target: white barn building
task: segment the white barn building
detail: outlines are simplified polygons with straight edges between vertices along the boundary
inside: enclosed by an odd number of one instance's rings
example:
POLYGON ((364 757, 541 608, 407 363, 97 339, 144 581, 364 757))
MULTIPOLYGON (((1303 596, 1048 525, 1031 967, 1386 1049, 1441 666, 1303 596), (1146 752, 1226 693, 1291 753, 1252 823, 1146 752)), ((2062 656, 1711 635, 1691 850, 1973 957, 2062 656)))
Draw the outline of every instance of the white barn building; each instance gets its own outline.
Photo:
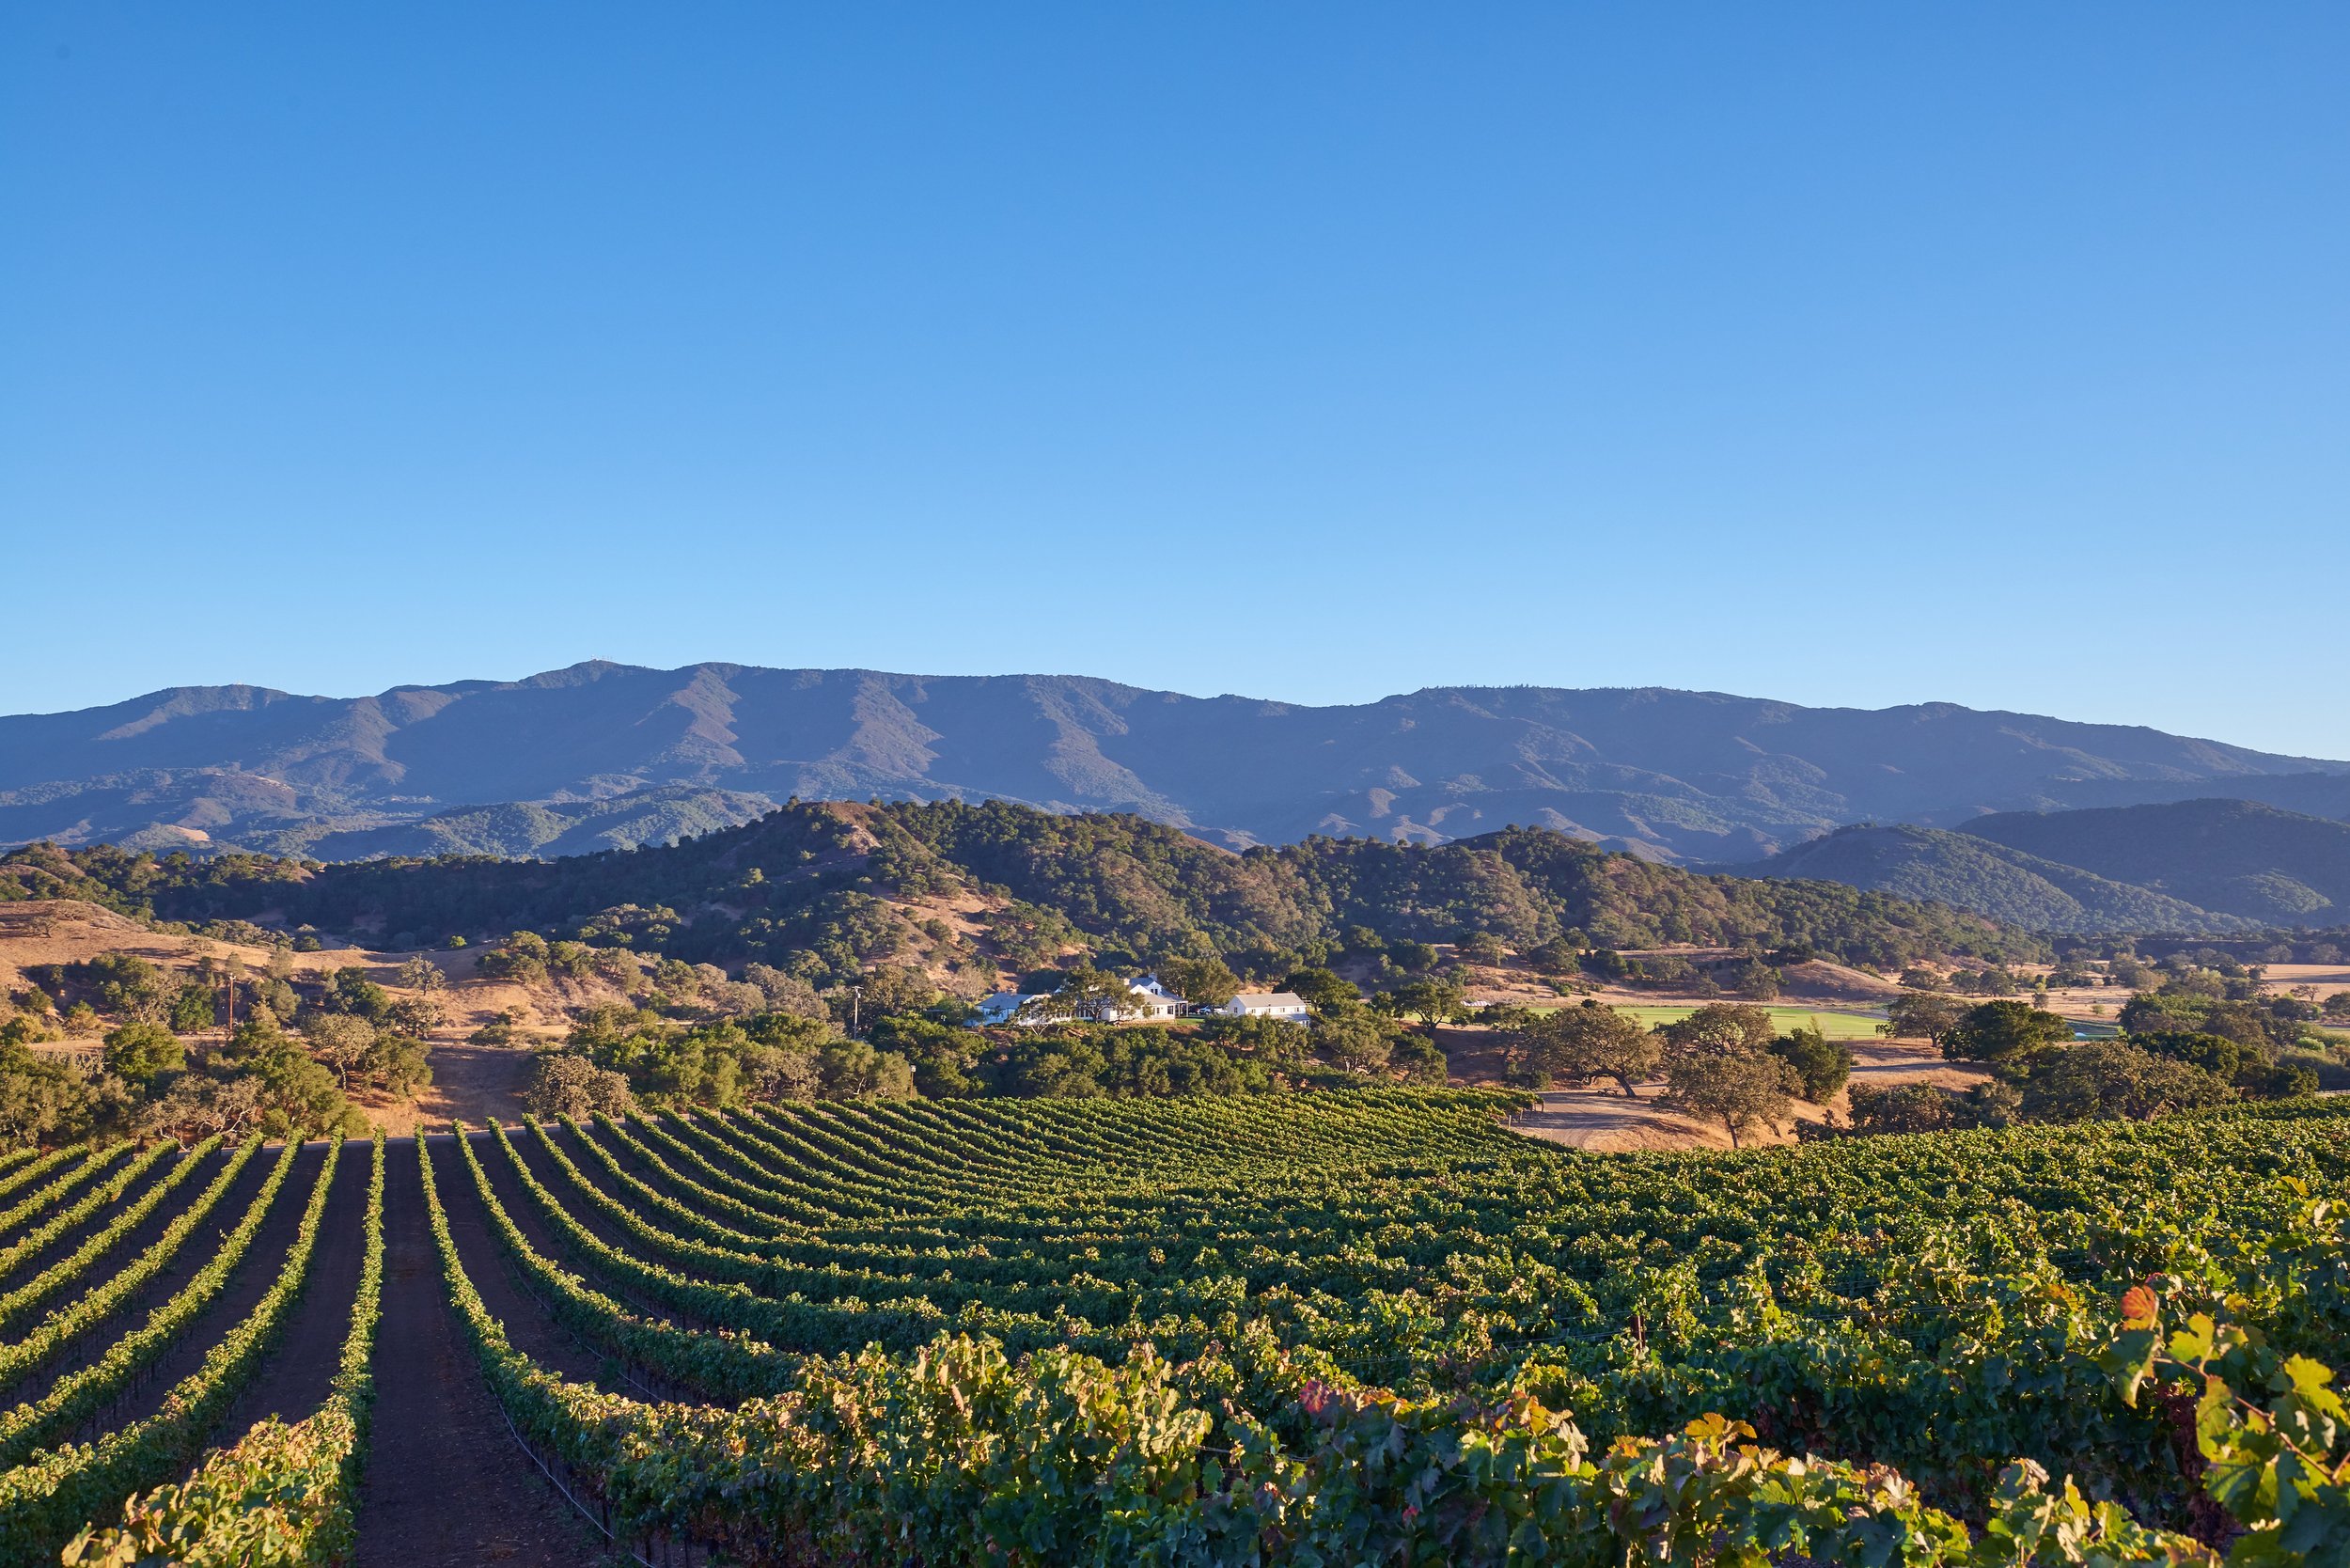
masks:
POLYGON ((1222 1006, 1208 1011, 1219 1015, 1236 1017, 1268 1017, 1301 1023, 1308 1021, 1311 1010, 1301 997, 1290 992, 1254 993, 1243 992, 1222 1006))

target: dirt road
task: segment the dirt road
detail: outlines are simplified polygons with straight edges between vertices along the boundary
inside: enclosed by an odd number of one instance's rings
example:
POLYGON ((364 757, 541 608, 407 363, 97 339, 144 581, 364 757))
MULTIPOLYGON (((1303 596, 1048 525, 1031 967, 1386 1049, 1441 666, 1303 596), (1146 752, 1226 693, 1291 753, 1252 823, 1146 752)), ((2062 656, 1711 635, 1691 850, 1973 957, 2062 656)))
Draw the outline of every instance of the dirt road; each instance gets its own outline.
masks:
MULTIPOLYGON (((1720 1126, 1705 1126, 1667 1111, 1654 1103, 1665 1088, 1661 1080, 1642 1086, 1636 1100, 1614 1087, 1544 1092, 1541 1107, 1518 1119, 1517 1129, 1528 1136, 1590 1152, 1730 1147, 1730 1137, 1720 1126)), ((1853 1083, 1879 1087, 1922 1082, 1961 1089, 1988 1075, 1982 1068, 1946 1062, 1934 1047, 1911 1043, 1856 1042, 1853 1083)), ((1755 1135, 1748 1143, 1790 1143, 1795 1138, 1792 1125, 1777 1133, 1755 1135)), ((1824 1107, 1796 1102, 1796 1119, 1815 1122, 1825 1119, 1824 1107)), ((1845 1095, 1835 1097, 1834 1107, 1841 1116, 1845 1095)))

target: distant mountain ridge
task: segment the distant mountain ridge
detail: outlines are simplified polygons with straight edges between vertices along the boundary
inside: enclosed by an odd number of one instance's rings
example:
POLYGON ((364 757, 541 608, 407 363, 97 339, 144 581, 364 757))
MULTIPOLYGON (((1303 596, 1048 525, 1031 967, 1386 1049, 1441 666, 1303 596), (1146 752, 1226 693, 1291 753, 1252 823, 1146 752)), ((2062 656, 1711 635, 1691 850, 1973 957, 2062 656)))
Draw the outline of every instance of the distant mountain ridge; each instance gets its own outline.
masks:
POLYGON ((345 698, 297 696, 256 686, 182 687, 79 713, 0 717, 0 840, 250 847, 338 858, 458 850, 536 855, 659 841, 746 821, 788 798, 1003 799, 1056 810, 1130 810, 1227 845, 1292 842, 1315 833, 1443 842, 1517 823, 1552 828, 1656 858, 1742 863, 1855 821, 1958 824, 1985 812, 2238 792, 2350 804, 2350 763, 2282 756, 2148 729, 1930 704, 1883 710, 1819 709, 1728 695, 1655 689, 1432 688, 1360 705, 1313 707, 1230 696, 1201 698, 1069 676, 940 677, 707 664, 668 671, 595 662, 512 682, 472 681, 345 698))
POLYGON ((2165 933, 2222 935, 2273 927, 2350 925, 2350 824, 2245 800, 2201 799, 2182 802, 1982 816, 1954 832, 1910 824, 1868 824, 1843 828, 1753 864, 1713 868, 1742 876, 1827 880, 1907 899, 1937 902, 2040 932, 2065 934, 2165 933))

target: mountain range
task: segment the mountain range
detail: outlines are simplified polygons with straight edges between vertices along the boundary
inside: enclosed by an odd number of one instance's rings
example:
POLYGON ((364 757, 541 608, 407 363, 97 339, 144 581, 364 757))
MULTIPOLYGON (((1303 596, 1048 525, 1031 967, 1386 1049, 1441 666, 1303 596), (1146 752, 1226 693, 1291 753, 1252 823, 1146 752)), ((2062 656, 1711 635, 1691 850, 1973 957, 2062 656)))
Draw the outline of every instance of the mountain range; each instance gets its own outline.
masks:
POLYGON ((1129 810, 1227 846, 1288 843, 1320 833, 1438 843, 1516 824, 1543 826, 1659 860, 1744 864, 1861 821, 1955 827, 1988 814, 2229 797, 2350 817, 2350 763, 2283 756, 2154 730, 1934 703, 1880 710, 1814 708, 1746 697, 1648 688, 1435 687, 1357 705, 1311 706, 1234 696, 1203 698, 1069 676, 945 677, 707 664, 668 671, 594 661, 513 682, 471 681, 338 699, 243 685, 174 688, 99 709, 0 718, 0 841, 115 842, 150 848, 249 848, 333 859, 445 853, 550 855, 661 842, 751 820, 788 799, 1004 799, 1050 810, 1129 810))
POLYGON ((1739 875, 1833 881, 1908 899, 1938 902, 2042 932, 2085 935, 2152 932, 2218 935, 2273 927, 2350 925, 2350 823, 2242 800, 2202 799, 2173 803, 1984 815, 1952 831, 1910 824, 1865 824, 1840 829, 1754 864, 1715 868, 1739 875))

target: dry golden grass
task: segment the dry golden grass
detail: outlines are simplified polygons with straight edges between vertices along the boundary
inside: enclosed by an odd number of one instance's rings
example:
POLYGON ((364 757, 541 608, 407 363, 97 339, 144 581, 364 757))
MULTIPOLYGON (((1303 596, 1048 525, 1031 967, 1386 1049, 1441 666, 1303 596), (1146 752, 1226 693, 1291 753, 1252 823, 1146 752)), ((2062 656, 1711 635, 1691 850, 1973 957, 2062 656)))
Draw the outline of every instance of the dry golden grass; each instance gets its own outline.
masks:
MULTIPOLYGON (((423 954, 446 972, 451 983, 438 995, 446 1019, 430 1036, 434 1084, 414 1102, 362 1091, 352 1097, 365 1114, 395 1137, 455 1118, 478 1123, 494 1114, 510 1121, 521 1113, 520 1092, 529 1077, 534 1043, 557 1042, 565 1032, 564 1006, 618 996, 608 986, 567 982, 540 991, 478 976, 477 953, 464 949, 423 954), (518 1043, 503 1047, 469 1046, 464 1039, 495 1018, 517 1016, 518 1043)), ((0 992, 18 993, 29 987, 24 972, 44 965, 85 962, 109 952, 128 953, 168 970, 191 975, 202 959, 236 957, 254 974, 264 971, 272 956, 269 949, 154 932, 99 906, 76 901, 36 901, 0 906, 0 992)), ((298 973, 317 974, 357 966, 397 996, 410 995, 398 984, 399 968, 412 953, 341 947, 289 955, 298 973)))
MULTIPOLYGON (((1540 1107, 1521 1118, 1516 1126, 1527 1136, 1593 1152, 1657 1149, 1730 1148, 1728 1132, 1716 1125, 1704 1125, 1668 1112, 1655 1103, 1665 1085, 1659 1080, 1641 1087, 1639 1099, 1628 1098, 1617 1088, 1547 1091, 1540 1107)), ((1919 1082, 1960 1090, 1989 1075, 1982 1067, 1946 1062, 1935 1048, 1921 1042, 1885 1041, 1852 1044, 1857 1060, 1852 1082, 1880 1089, 1919 1082)), ((1841 1117, 1845 1112, 1847 1095, 1841 1090, 1825 1107, 1800 1101, 1794 1103, 1794 1120, 1817 1123, 1825 1121, 1830 1107, 1841 1117)), ((1748 1137, 1747 1146, 1794 1142, 1793 1124, 1748 1137)))

